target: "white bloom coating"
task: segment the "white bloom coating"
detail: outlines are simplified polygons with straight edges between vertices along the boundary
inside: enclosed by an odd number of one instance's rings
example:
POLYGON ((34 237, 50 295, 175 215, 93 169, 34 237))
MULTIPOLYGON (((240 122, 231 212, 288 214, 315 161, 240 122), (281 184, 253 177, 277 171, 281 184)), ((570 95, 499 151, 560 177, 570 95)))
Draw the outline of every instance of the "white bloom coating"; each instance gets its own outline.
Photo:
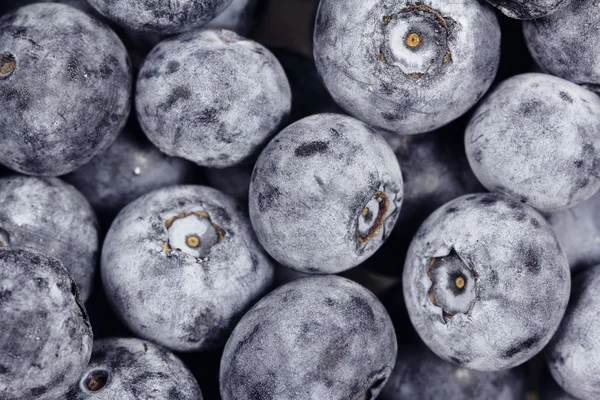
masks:
POLYGON ((135 338, 112 338, 98 340, 94 344, 90 363, 82 374, 79 383, 71 388, 64 400, 84 400, 88 399, 119 400, 158 399, 171 400, 203 400, 202 393, 194 377, 181 360, 172 353, 164 348, 155 344, 135 338))
POLYGON ((250 223, 231 198, 213 189, 200 186, 177 186, 157 190, 143 196, 124 208, 113 223, 104 242, 101 265, 103 284, 109 301, 124 323, 137 335, 178 351, 202 350, 221 345, 241 315, 260 294, 266 290, 272 282, 273 266, 260 247, 251 229, 250 223), (192 221, 196 216, 211 223, 210 229, 202 232, 189 232, 190 223, 178 224, 183 221, 192 221), (188 243, 190 248, 181 248, 175 243, 188 243), (201 247, 202 254, 195 253, 194 247, 201 247))
POLYGON ((316 273, 337 273, 358 265, 374 253, 389 236, 398 217, 403 197, 402 175, 395 155, 382 137, 367 126, 354 118, 336 114, 319 114, 301 120, 289 126, 273 139, 260 155, 252 175, 249 198, 249 211, 253 226, 262 245, 279 263, 303 272, 316 273))
POLYGON ((18 247, 46 254, 59 259, 77 284, 81 297, 85 302, 90 297, 96 270, 99 247, 98 221, 90 205, 82 194, 73 187, 57 178, 44 178, 16 176, 0 179, 0 243, 5 247, 18 247))
POLYGON ((151 141, 166 154, 184 158, 204 166, 221 168, 235 165, 256 154, 277 131, 288 116, 291 106, 291 91, 285 73, 274 55, 261 45, 227 30, 200 30, 168 39, 156 46, 143 62, 138 79, 136 98, 137 115, 142 128, 151 141))
POLYGON ((570 273, 566 257, 549 225, 540 214, 530 207, 506 197, 495 194, 466 195, 448 203, 437 210, 426 220, 411 243, 404 268, 403 279, 405 301, 411 321, 422 339, 432 351, 445 360, 475 370, 494 371, 515 367, 530 359, 546 345, 558 327, 567 306, 570 287, 570 273), (476 293, 468 311, 442 309, 441 304, 451 304, 452 298, 471 294, 472 290, 476 293), (447 281, 438 281, 432 273, 436 268, 453 268, 457 266, 469 269, 471 274, 457 274, 447 281), (460 278, 466 283, 475 276, 475 284, 469 291, 461 290, 460 278), (453 290, 442 292, 443 298, 438 298, 441 292, 434 289, 436 285, 445 285, 453 290))
POLYGON ((221 13, 225 8, 231 4, 232 0, 88 0, 91 5, 102 15, 129 30, 167 34, 172 34, 182 32, 201 27, 221 13))
POLYGON ((105 25, 81 11, 63 4, 39 3, 20 8, 0 18, 0 65, 9 72, 0 78, 0 92, 3 96, 0 118, 0 162, 14 170, 31 175, 56 176, 74 171, 110 146, 125 124, 130 108, 132 79, 130 62, 126 49, 116 34, 105 25))
POLYGON ((600 49, 598 45, 600 38, 600 14, 598 10, 598 2, 594 0, 575 0, 567 1, 566 6, 548 16, 524 22, 524 35, 528 49, 540 68, 544 71, 590 88, 596 92, 600 91, 600 49))
POLYGON ((81 303, 77 287, 61 263, 56 259, 47 257, 41 254, 13 248, 0 248, 0 399, 5 400, 53 400, 67 392, 70 386, 74 384, 89 361, 92 350, 92 331, 85 309, 81 303))
POLYGON ((501 83, 479 107, 473 116, 466 130, 465 143, 468 160, 477 178, 487 189, 514 197, 542 211, 555 211, 571 207, 589 198, 600 190, 600 99, 596 94, 563 79, 544 74, 528 73, 513 77, 501 83))
POLYGON ((550 215, 547 218, 551 225, 568 258, 569 264, 572 272, 583 270, 594 266, 600 264, 600 192, 591 198, 570 209, 557 212, 550 215))
POLYGON ((322 400, 375 399, 391 373, 396 357, 397 344, 393 327, 385 308, 372 293, 356 283, 337 276, 320 276, 300 279, 276 289, 257 303, 242 319, 233 332, 225 347, 220 366, 220 390, 223 400, 249 400, 260 399, 283 400, 322 400))
POLYGON ((560 386, 575 397, 584 400, 594 400, 600 398, 600 337, 598 333, 600 329, 600 264, 578 275, 573 282, 573 289, 568 309, 556 334, 546 349, 546 355, 550 372, 560 386))
POLYGON ((434 130, 461 116, 483 96, 494 79, 500 61, 500 28, 492 7, 477 0, 462 0, 458 1, 432 0, 425 3, 403 0, 322 0, 319 7, 314 34, 316 65, 326 85, 336 102, 350 114, 375 127, 405 134, 415 134, 434 130))

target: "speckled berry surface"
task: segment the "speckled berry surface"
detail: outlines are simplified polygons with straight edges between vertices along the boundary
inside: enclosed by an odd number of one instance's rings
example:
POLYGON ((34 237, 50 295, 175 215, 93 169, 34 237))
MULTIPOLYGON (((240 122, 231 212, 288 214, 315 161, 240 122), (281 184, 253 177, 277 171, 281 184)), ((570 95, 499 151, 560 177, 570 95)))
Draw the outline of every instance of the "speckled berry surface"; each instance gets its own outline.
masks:
POLYGON ((547 16, 555 12, 568 4, 570 0, 486 0, 491 4, 498 8, 502 13, 511 18, 526 20, 530 20, 547 16))
POLYGON ((103 0, 87 0, 100 14, 129 30, 167 34, 173 34, 201 27, 217 16, 231 4, 232 0, 103 0))
POLYGON ((64 400, 83 400, 88 399, 117 400, 160 399, 177 400, 203 400, 202 393, 192 374, 180 360, 174 354, 162 347, 147 341, 134 338, 109 338, 99 340, 94 343, 91 359, 89 364, 82 374, 78 383, 65 396, 64 400))
POLYGON ((571 270, 575 272, 595 266, 600 264, 600 192, 591 198, 570 209, 550 214, 547 218, 551 225, 567 256, 571 270))
POLYGON ((272 283, 273 266, 260 247, 253 234, 249 221, 231 198, 211 188, 199 186, 175 186, 154 191, 141 197, 123 209, 111 226, 104 244, 101 262, 103 285, 110 303, 128 327, 138 336, 155 342, 177 351, 203 350, 223 344, 240 316, 272 283))
POLYGON ((262 152, 255 166, 251 180, 249 199, 250 218, 261 244, 279 263, 303 272, 316 273, 336 273, 358 265, 374 253, 389 236, 398 217, 403 197, 403 185, 401 171, 393 151, 381 136, 367 126, 354 118, 335 114, 319 114, 301 120, 289 126, 276 136, 262 152))
POLYGON ((20 172, 35 175, 60 175, 73 171, 107 148, 114 140, 126 122, 130 107, 131 71, 128 55, 119 38, 106 26, 79 10, 62 4, 39 3, 20 8, 0 18, 0 90, 3 94, 2 112, 0 116, 0 163, 20 172))
POLYGON ((487 3, 476 0, 453 1, 433 0, 424 3, 402 0, 352 0, 348 1, 322 0, 319 7, 314 34, 314 53, 317 67, 326 85, 336 102, 350 114, 372 126, 404 134, 413 134, 431 131, 461 116, 481 98, 493 81, 500 61, 500 28, 492 7, 487 3))
POLYGON ((403 290, 411 322, 423 340, 433 352, 447 361, 472 369, 486 371, 502 370, 520 365, 534 356, 547 344, 558 327, 567 306, 570 288, 570 273, 566 257, 550 226, 541 215, 531 207, 497 194, 478 194, 464 196, 448 203, 437 210, 426 220, 417 233, 409 249, 403 273, 403 290))
POLYGON ((226 167, 236 165, 258 152, 268 139, 274 135, 288 116, 291 105, 291 92, 284 72, 276 58, 262 45, 226 30, 204 30, 188 33, 163 41, 152 50, 143 63, 138 79, 136 101, 138 118, 145 133, 154 144, 166 154, 178 156, 208 167, 226 167))
POLYGON ((250 33, 256 22, 260 0, 233 0, 229 6, 206 25, 205 28, 216 29, 225 29, 233 31, 241 35, 245 35, 250 33))
POLYGON ((600 32, 597 28, 600 23, 600 15, 597 11, 597 2, 593 0, 575 0, 566 2, 566 6, 548 16, 525 22, 523 26, 525 39, 530 52, 541 69, 547 72, 588 87, 596 92, 600 91, 600 50, 596 44, 600 38, 600 32))
POLYGON ((600 264, 576 276, 573 281, 573 288, 568 308, 557 332, 546 349, 546 357, 551 374, 560 386, 575 397, 585 400, 592 400, 600 397, 600 360, 598 356, 600 352, 600 338, 597 333, 600 329, 600 264))
POLYGON ((172 185, 191 183, 198 172, 194 164, 179 158, 166 156, 148 141, 135 125, 131 124, 125 128, 112 145, 104 152, 98 155, 87 164, 65 177, 67 181, 77 187, 90 203, 100 214, 113 216, 125 206, 140 196, 153 190, 172 185))
POLYGON ((58 259, 63 263, 70 275, 77 284, 82 300, 86 301, 91 294, 99 250, 98 223, 92 208, 83 195, 72 186, 56 178, 43 178, 19 176, 14 175, 0 179, 0 246, 24 248, 49 255, 58 259))
POLYGON ((221 362, 220 379, 222 400, 270 399, 277 400, 320 400, 375 399, 392 370, 396 356, 396 338, 391 322, 384 308, 374 295, 359 285, 344 278, 334 276, 302 278, 277 289, 257 303, 243 318, 235 329, 225 348, 221 362))
POLYGON ((378 400, 437 400, 441 399, 450 400, 521 400, 525 398, 527 381, 524 368, 519 368, 495 372, 485 372, 475 371, 446 362, 429 351, 426 347, 422 346, 399 346, 396 365, 378 400))
POLYGON ((0 248, 0 334, 0 397, 4 400, 53 400, 62 395, 74 384, 89 361, 92 350, 92 332, 88 317, 79 297, 77 287, 59 261, 40 254, 12 248, 0 248))
POLYGON ((594 93, 563 79, 544 74, 530 73, 513 77, 501 83, 477 109, 470 122, 465 135, 466 152, 473 171, 482 184, 489 190, 512 196, 542 211, 555 211, 571 207, 587 199, 600 190, 600 99, 594 93))

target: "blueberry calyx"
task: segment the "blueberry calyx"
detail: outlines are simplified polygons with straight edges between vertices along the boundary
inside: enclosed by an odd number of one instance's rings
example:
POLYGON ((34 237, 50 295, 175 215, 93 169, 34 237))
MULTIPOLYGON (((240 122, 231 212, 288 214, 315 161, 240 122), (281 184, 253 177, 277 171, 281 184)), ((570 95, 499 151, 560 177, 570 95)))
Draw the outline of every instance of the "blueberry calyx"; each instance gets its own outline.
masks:
POLYGON ((108 371, 104 370, 94 370, 89 372, 83 382, 83 385, 86 390, 92 392, 97 392, 103 389, 108 384, 110 379, 110 375, 108 371))
POLYGON ((0 53, 0 79, 6 79, 12 75, 16 68, 16 60, 13 54, 7 53, 0 53))
POLYGON ((365 243, 377 235, 383 225, 389 206, 389 200, 387 195, 382 191, 377 191, 364 208, 358 218, 357 231, 357 240, 361 243, 365 243))
POLYGON ((212 221, 211 217, 205 211, 194 211, 181 213, 167 220, 165 224, 168 236, 168 241, 163 243, 162 250, 166 253, 170 255, 173 249, 201 258, 205 257, 209 254, 212 247, 223 240, 225 233, 223 229, 212 221))
POLYGON ((462 258, 452 249, 447 256, 439 257, 434 257, 430 259, 427 274, 432 283, 428 293, 430 302, 435 306, 442 308, 442 315, 445 321, 452 318, 457 314, 468 314, 476 299, 476 288, 477 274, 473 272, 462 258))

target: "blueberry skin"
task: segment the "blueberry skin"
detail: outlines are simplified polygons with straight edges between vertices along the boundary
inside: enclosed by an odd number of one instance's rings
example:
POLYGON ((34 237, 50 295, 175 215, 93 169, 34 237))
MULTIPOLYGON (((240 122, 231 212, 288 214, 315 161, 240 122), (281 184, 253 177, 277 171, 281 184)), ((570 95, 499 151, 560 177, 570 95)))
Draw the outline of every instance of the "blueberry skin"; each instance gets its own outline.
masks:
POLYGON ((314 34, 314 55, 319 72, 334 99, 349 114, 375 127, 405 134, 416 134, 434 130, 461 116, 478 101, 489 88, 497 71, 500 59, 500 27, 492 7, 477 0, 450 2, 443 0, 432 0, 426 5, 417 2, 390 0, 322 0, 319 7, 314 34))
POLYGON ((350 117, 334 114, 319 114, 301 120, 289 126, 274 138, 260 155, 252 175, 249 196, 249 212, 253 227, 261 243, 273 258, 285 266, 307 273, 338 273, 358 265, 374 253, 389 236, 398 217, 403 197, 403 184, 400 168, 393 152, 382 137, 366 125, 350 117))
POLYGON ((202 393, 194 377, 179 358, 169 351, 158 345, 135 338, 111 338, 98 340, 94 344, 90 362, 82 375, 78 385, 72 387, 65 397, 65 400, 82 400, 86 399, 109 400, 117 399, 122 400, 153 399, 188 400, 202 400, 202 393))
POLYGON ((256 22, 257 11, 258 11, 260 0, 233 0, 230 5, 215 18, 206 24, 204 28, 215 29, 225 29, 233 31, 241 35, 246 35, 251 32, 256 22))
POLYGON ((466 130, 465 143, 468 160, 476 176, 487 189, 514 197, 542 211, 555 211, 571 207, 589 198, 600 190, 600 99, 592 92, 560 78, 538 73, 529 73, 513 77, 501 83, 477 109, 466 130))
POLYGON ((600 90, 600 51, 597 44, 600 39, 600 33, 596 28, 600 23, 600 17, 596 10, 596 3, 592 0, 579 0, 575 1, 568 1, 565 7, 546 17, 524 22, 523 27, 527 47, 540 68, 546 72, 579 84, 597 92, 600 90))
POLYGON ((375 399, 391 372, 396 358, 397 344, 392 324, 384 308, 374 295, 356 283, 337 276, 323 276, 300 279, 276 289, 257 303, 242 319, 233 332, 227 343, 221 360, 220 373, 221 397, 225 400, 268 399, 277 400, 320 400, 375 399))
POLYGON ((519 368, 496 372, 483 372, 471 370, 451 364, 439 358, 425 347, 426 346, 399 346, 397 360, 394 369, 379 398, 381 400, 436 400, 440 399, 451 400, 477 399, 482 400, 510 400, 525 399, 527 380, 524 368, 519 368))
POLYGON ((496 7, 505 15, 511 18, 523 20, 530 20, 544 17, 553 13, 566 6, 569 2, 569 0, 486 0, 495 7, 496 7))
POLYGON ((80 299, 77 287, 63 266, 57 259, 15 248, 0 248, 0 354, 0 397, 4 400, 53 400, 62 395, 76 382, 89 360, 92 350, 92 330, 85 310, 80 299))
POLYGON ((196 166, 182 159, 167 156, 162 153, 146 139, 144 135, 134 125, 125 128, 112 145, 104 152, 98 155, 87 164, 64 178, 83 193, 97 212, 102 215, 114 216, 125 206, 140 196, 153 190, 168 186, 187 183, 191 182, 196 166))
POLYGON ((103 285, 113 309, 136 335, 177 351, 204 350, 222 345, 242 313, 272 284, 273 266, 258 244, 247 219, 231 198, 211 188, 199 186, 175 186, 154 191, 141 197, 123 209, 112 224, 104 243, 101 264, 103 285), (189 237, 196 237, 197 243, 188 243, 189 237))
POLYGON ((83 195, 72 186, 56 178, 45 178, 18 176, 10 176, 0 179, 0 243, 5 247, 18 247, 46 254, 60 260, 64 265, 73 279, 77 284, 82 300, 87 301, 91 294, 96 270, 99 247, 98 221, 91 207, 83 195))
POLYGON ((117 35, 107 27, 79 10, 62 4, 40 3, 20 8, 0 18, 0 90, 4 95, 3 112, 0 116, 0 163, 20 172, 32 175, 56 176, 68 173, 88 162, 112 143, 125 124, 130 109, 131 69, 127 52, 117 35))
POLYGON ((222 168, 238 164, 258 152, 268 139, 274 135, 289 113, 291 105, 291 92, 283 70, 274 56, 264 46, 226 30, 204 30, 188 33, 163 41, 152 50, 143 63, 138 79, 136 101, 138 118, 145 133, 160 150, 169 155, 182 157, 203 166, 222 168))
POLYGON ((591 400, 600 398, 600 364, 597 357, 600 347, 600 339, 597 333, 600 328, 600 315, 598 311, 600 307, 600 298, 598 294, 598 288, 600 284, 600 265, 589 269, 576 276, 573 281, 573 287, 568 308, 558 330, 545 350, 549 369, 553 377, 560 386, 569 393, 578 398, 585 400, 591 400))
POLYGON ((232 0, 159 0, 155 1, 141 0, 88 0, 91 5, 102 15, 129 30, 167 34, 174 34, 201 27, 217 16, 231 4, 232 0))
POLYGON ((553 229, 567 256, 569 263, 572 272, 580 271, 594 266, 600 264, 600 192, 591 198, 568 210, 559 211, 548 216, 547 218, 553 229))
POLYGON ((433 352, 445 360, 470 369, 485 371, 495 371, 515 367, 530 359, 546 345, 558 327, 567 306, 570 287, 570 273, 566 257, 549 225, 540 214, 531 207, 497 194, 479 194, 464 196, 448 203, 433 213, 424 223, 411 243, 403 271, 403 291, 411 322, 423 340, 433 352))

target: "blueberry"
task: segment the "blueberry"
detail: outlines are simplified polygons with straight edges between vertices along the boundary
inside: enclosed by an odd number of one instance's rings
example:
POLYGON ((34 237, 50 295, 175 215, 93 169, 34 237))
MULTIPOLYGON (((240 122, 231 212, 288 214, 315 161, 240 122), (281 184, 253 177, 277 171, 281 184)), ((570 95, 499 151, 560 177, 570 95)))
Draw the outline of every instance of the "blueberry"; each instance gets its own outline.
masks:
POLYGON ((531 21, 525 21, 523 28, 527 45, 533 57, 541 68, 545 71, 576 83, 586 86, 595 91, 600 91, 600 50, 597 45, 600 38, 600 32, 597 28, 600 23, 600 16, 597 11, 597 4, 595 0, 576 0, 574 1, 566 1, 566 6, 551 15, 531 21))
POLYGON ((11 176, 0 179, 0 247, 17 247, 39 252, 59 259, 77 284, 83 301, 87 301, 91 293, 96 267, 99 247, 98 224, 95 214, 84 196, 73 187, 56 178, 44 178, 17 176, 11 176))
POLYGON ((375 127, 405 134, 413 134, 431 131, 461 116, 481 98, 493 81, 500 59, 500 28, 492 8, 476 0, 454 1, 432 0, 426 5, 421 2, 384 0, 322 0, 319 7, 314 35, 316 65, 329 91, 340 106, 350 114, 375 127))
POLYGON ((0 90, 3 94, 2 111, 0 115, 0 163, 20 172, 35 175, 61 175, 72 171, 86 163, 109 146, 125 124, 130 106, 131 73, 128 55, 121 41, 110 29, 82 12, 66 5, 39 3, 18 9, 0 18, 0 90))
POLYGON ((231 4, 233 0, 179 0, 175 1, 167 0, 88 0, 91 5, 101 14, 116 23, 130 30, 137 31, 171 34, 182 32, 201 27, 217 16, 231 4))
POLYGON ((498 8, 502 13, 511 18, 525 20, 529 20, 543 17, 551 14, 568 4, 570 0, 486 0, 491 4, 498 8))
POLYGON ((92 332, 86 312, 81 302, 76 284, 72 280, 63 266, 57 259, 15 248, 0 248, 0 397, 4 400, 22 400, 26 399, 53 400, 62 395, 74 384, 89 361, 92 349, 92 332))
POLYGON ((274 135, 289 113, 291 101, 291 92, 284 72, 275 57, 262 45, 225 30, 204 30, 185 34, 164 41, 154 48, 145 60, 138 78, 136 101, 139 122, 149 139, 166 154, 183 157, 200 165, 212 167, 226 167, 235 165, 249 158, 261 148, 270 137, 274 135))
POLYGON ((593 93, 563 79, 539 73, 517 75, 505 81, 481 104, 473 116, 466 131, 465 142, 468 159, 475 174, 483 185, 490 190, 512 196, 542 211, 554 211, 571 207, 595 194, 600 188, 600 99, 593 93))
POLYGON ((65 398, 69 400, 97 399, 116 400, 158 399, 181 400, 202 400, 202 394, 196 380, 180 359, 167 350, 157 345, 134 338, 113 338, 99 340, 94 343, 93 350, 90 362, 80 379, 79 384, 73 387, 65 398))
POLYGON ((374 295, 358 284, 337 276, 325 276, 304 278, 280 287, 261 300, 242 318, 227 343, 221 361, 220 380, 222 400, 270 399, 301 400, 320 400, 375 399, 390 374, 396 358, 396 340, 394 331, 386 311, 374 295))
POLYGON ((332 114, 319 114, 296 122, 277 135, 262 152, 254 168, 249 192, 249 209, 251 221, 261 243, 274 259, 286 266, 308 273, 336 273, 356 266, 373 254, 388 237, 398 217, 402 201, 403 187, 401 171, 393 152, 382 137, 360 121, 347 116, 332 114))
POLYGON ((568 210, 559 211, 548 216, 548 220, 553 228, 567 256, 571 270, 574 272, 589 268, 594 266, 600 264, 600 192, 586 201, 568 210))
POLYGON ((156 189, 172 185, 187 183, 192 180, 192 176, 196 168, 193 164, 181 159, 166 156, 150 143, 138 129, 135 124, 131 124, 119 135, 114 143, 103 153, 98 155, 90 162, 64 178, 79 189, 87 198, 100 215, 114 216, 121 209, 129 203, 144 194, 156 189))
POLYGON ((569 393, 578 398, 588 400, 600 398, 600 365, 597 358, 600 351, 600 343, 597 332, 600 328, 600 298, 598 294, 598 288, 600 284, 600 265, 589 269, 576 276, 573 281, 573 286, 569 306, 558 330, 546 349, 546 357, 551 374, 560 386, 569 393))
POLYGON ((289 122, 292 123, 309 116, 320 113, 344 113, 342 111, 329 94, 322 81, 317 70, 313 59, 282 48, 276 48, 272 50, 281 64, 289 81, 292 93, 292 104, 289 122))
POLYGON ((530 359, 546 345, 556 331, 565 311, 569 296, 570 276, 567 260, 549 224, 531 207, 497 194, 478 194, 464 196, 448 203, 433 213, 424 223, 417 233, 409 249, 403 273, 404 296, 411 321, 422 339, 438 356, 449 362, 475 370, 492 371, 514 367, 530 359))
POLYGON ((526 375, 524 369, 519 368, 496 372, 480 372, 457 366, 442 360, 424 346, 399 346, 396 364, 393 371, 380 396, 380 400, 436 400, 440 399, 451 400, 477 399, 482 400, 513 400, 525 398, 527 383, 526 375))
POLYGON ((205 25, 205 28, 218 29, 225 29, 233 31, 241 35, 246 35, 251 31, 256 21, 257 13, 259 6, 260 0, 233 0, 229 6, 215 18, 205 25))
POLYGON ((137 335, 177 351, 202 350, 215 347, 223 343, 242 312, 272 283, 273 267, 258 245, 248 220, 236 206, 233 199, 211 188, 199 186, 175 186, 154 191, 141 197, 123 209, 111 226, 104 244, 101 263, 103 284, 110 303, 129 328, 137 335))

